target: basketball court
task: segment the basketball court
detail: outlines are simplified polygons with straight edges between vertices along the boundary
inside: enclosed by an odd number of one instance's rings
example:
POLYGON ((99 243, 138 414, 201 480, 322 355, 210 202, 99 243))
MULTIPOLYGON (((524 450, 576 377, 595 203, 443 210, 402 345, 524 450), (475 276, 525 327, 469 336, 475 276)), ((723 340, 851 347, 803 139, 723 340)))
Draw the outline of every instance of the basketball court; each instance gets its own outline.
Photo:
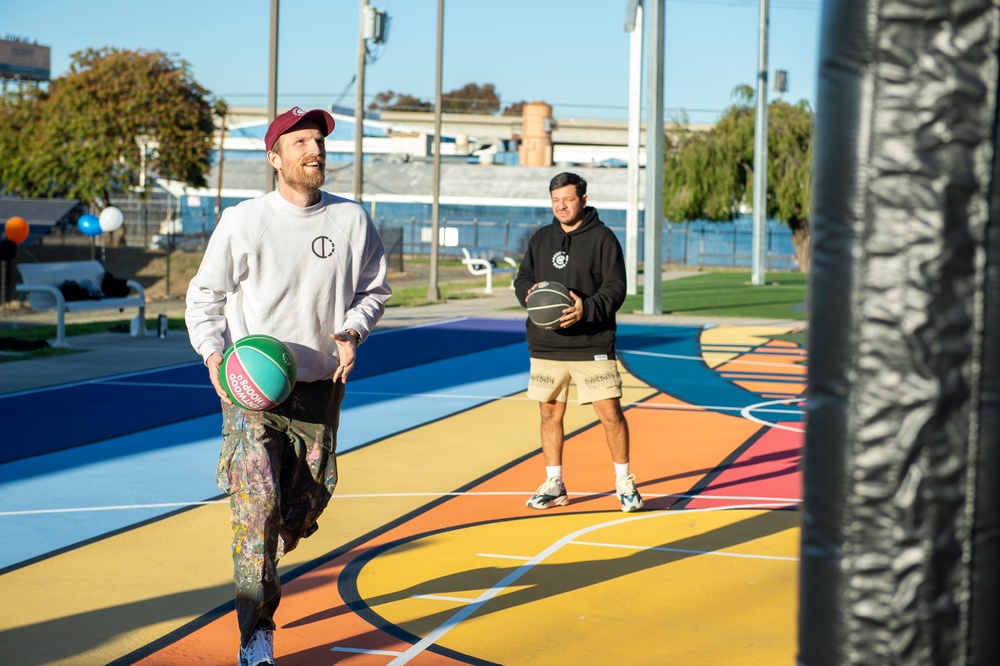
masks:
MULTIPOLYGON (((348 384, 339 439, 340 485, 315 534, 282 560, 283 599, 277 615, 276 656, 280 664, 773 664, 794 663, 801 449, 806 354, 792 325, 692 326, 622 323, 618 343, 632 443, 632 468, 647 505, 628 515, 618 509, 608 451, 591 406, 569 405, 564 476, 571 500, 568 506, 538 512, 524 506, 544 475, 539 444, 537 405, 524 397, 528 362, 522 319, 480 317, 379 329, 368 341, 348 384)), ((218 402, 200 361, 0 396, 5 425, 0 451, 0 634, 4 664, 234 664, 238 637, 234 615, 227 502, 214 483, 221 424, 218 402)))

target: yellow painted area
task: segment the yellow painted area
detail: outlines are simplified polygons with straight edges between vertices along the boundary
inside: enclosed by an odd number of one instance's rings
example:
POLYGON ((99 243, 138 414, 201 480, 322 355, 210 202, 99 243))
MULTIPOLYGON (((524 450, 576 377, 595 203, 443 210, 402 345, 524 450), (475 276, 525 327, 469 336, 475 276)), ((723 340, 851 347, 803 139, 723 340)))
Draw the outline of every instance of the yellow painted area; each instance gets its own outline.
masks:
POLYGON ((361 595, 385 621, 421 636, 447 627, 438 644, 471 656, 502 664, 732 664, 769 666, 794 663, 799 530, 797 513, 747 510, 612 514, 555 514, 463 528, 422 538, 376 557, 360 572, 357 584, 361 595), (473 601, 521 569, 528 569, 467 618, 455 623, 455 614, 467 606, 461 599, 473 601), (553 552, 533 566, 504 556, 531 558, 552 548, 553 552), (586 531, 560 546, 560 541, 582 530, 586 531), (726 557, 699 552, 715 552, 746 557, 726 557))
MULTIPOLYGON (((799 328, 788 326, 734 326, 724 325, 705 329, 701 332, 700 341, 702 345, 753 346, 764 344, 773 336, 786 334, 799 328)), ((709 351, 703 350, 702 354, 707 367, 715 368, 744 354, 742 351, 709 351)))
MULTIPOLYGON (((40 663, 79 666, 106 664, 152 642, 209 611, 233 600, 228 502, 198 508, 58 555, 0 576, 0 629, 5 637, 2 662, 7 666, 40 663)), ((283 573, 328 553, 435 500, 436 496, 392 497, 399 493, 442 493, 455 490, 540 447, 537 404, 520 395, 480 407, 348 453, 339 458, 340 485, 320 524, 319 531, 282 560, 283 573)), ((591 406, 573 406, 568 410, 566 425, 568 433, 596 420, 591 406)), ((655 392, 628 376, 628 401, 655 392)))

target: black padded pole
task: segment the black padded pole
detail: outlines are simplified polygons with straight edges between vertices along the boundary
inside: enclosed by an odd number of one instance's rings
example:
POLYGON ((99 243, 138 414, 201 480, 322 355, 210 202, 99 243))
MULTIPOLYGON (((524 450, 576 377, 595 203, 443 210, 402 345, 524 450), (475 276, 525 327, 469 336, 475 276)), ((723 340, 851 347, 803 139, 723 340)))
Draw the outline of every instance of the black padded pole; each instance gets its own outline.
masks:
POLYGON ((826 0, 823 7, 813 181, 810 349, 799 610, 799 663, 805 666, 832 664, 1000 664, 998 618, 1000 427, 1000 243, 997 165, 997 105, 1000 10, 991 2, 826 0))

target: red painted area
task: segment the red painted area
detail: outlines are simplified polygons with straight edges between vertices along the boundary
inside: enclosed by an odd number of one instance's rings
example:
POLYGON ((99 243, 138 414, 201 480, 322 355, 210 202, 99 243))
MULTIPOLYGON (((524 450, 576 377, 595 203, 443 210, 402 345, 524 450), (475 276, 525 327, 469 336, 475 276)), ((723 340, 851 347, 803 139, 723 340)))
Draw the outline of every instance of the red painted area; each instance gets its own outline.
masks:
POLYGON ((264 392, 250 374, 240 358, 240 349, 234 348, 226 355, 222 366, 224 375, 223 380, 231 399, 247 409, 254 410, 266 410, 275 407, 278 403, 266 396, 264 392))
POLYGON ((707 488, 688 504, 688 508, 718 507, 723 504, 745 504, 771 502, 796 507, 802 496, 800 465, 804 435, 804 423, 779 423, 777 427, 770 429, 724 471, 711 481, 707 488), (724 501, 706 499, 710 497, 729 498, 724 501))

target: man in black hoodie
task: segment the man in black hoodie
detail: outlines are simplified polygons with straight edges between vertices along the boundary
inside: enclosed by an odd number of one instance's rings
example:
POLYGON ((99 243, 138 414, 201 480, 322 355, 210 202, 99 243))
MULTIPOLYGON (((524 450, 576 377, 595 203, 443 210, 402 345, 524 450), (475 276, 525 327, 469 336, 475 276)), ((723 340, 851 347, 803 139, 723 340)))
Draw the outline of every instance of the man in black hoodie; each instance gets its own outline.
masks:
POLYGON ((563 423, 570 382, 576 383, 578 400, 582 404, 592 403, 603 426, 615 469, 615 488, 623 512, 639 510, 644 505, 629 470, 629 429, 621 407, 622 384, 615 353, 616 325, 615 314, 625 300, 626 278, 622 249, 613 232, 604 225, 595 209, 586 205, 586 181, 577 174, 561 173, 552 179, 549 186, 554 217, 551 225, 539 229, 531 238, 514 284, 518 300, 525 307, 528 294, 542 281, 559 282, 569 289, 573 305, 565 309, 556 330, 544 330, 527 320, 527 340, 530 353, 530 375, 527 396, 540 403, 542 447, 547 479, 527 503, 528 508, 543 509, 567 504, 568 498, 562 475, 563 423))

